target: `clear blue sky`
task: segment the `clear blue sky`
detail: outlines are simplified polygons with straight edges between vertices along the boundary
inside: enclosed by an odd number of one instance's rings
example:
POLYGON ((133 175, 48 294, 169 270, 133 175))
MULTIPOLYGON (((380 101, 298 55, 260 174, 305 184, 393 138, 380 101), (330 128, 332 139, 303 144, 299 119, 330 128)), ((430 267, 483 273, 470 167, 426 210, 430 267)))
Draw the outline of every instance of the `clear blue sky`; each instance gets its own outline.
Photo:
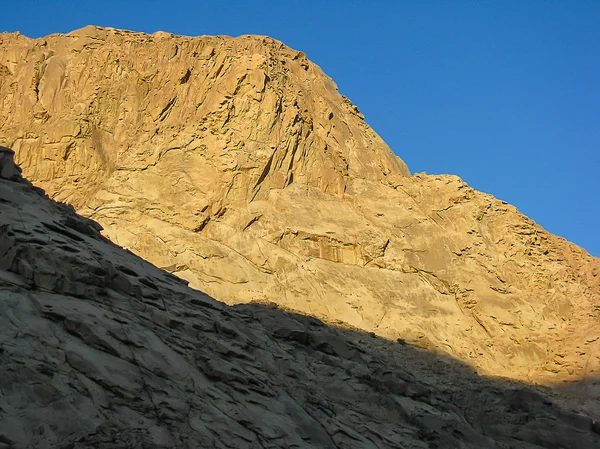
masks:
POLYGON ((149 1, 54 1, 9 0, 5 2, 0 19, 0 31, 19 31, 31 37, 72 30, 90 24, 148 32, 161 30, 184 35, 249 34, 269 35, 305 53, 336 81, 341 91, 360 107, 367 120, 414 172, 457 174, 472 186, 516 205, 521 211, 549 230, 586 248, 592 254, 600 257, 600 1, 464 1, 335 1, 149 1))

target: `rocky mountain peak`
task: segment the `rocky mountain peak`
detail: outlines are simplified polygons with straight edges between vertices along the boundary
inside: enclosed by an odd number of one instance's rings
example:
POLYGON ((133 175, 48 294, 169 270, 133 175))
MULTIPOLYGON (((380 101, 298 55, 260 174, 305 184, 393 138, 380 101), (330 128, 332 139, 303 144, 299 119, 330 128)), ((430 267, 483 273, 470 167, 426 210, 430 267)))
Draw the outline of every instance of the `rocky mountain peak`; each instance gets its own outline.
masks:
POLYGON ((367 125, 357 108, 337 92, 335 84, 304 55, 270 38, 256 36, 191 38, 162 33, 150 35, 88 26, 72 33, 33 40, 17 34, 0 35, 0 143, 13 149, 25 176, 55 199, 72 204, 79 213, 102 224, 106 237, 225 303, 275 303, 284 308, 368 332, 391 341, 400 341, 463 361, 483 374, 554 386, 573 381, 585 387, 580 399, 588 410, 597 410, 600 343, 600 262, 575 245, 549 233, 507 203, 475 190, 455 176, 410 175, 406 166, 367 125))
POLYGON ((36 179, 49 179, 58 171, 91 170, 95 172, 94 182, 85 188, 96 189, 116 171, 124 169, 146 170, 166 162, 183 176, 189 189, 201 190, 207 198, 248 201, 266 197, 270 189, 280 189, 295 183, 311 186, 331 194, 342 195, 350 177, 379 180, 389 175, 408 175, 408 169, 367 125, 356 107, 338 92, 335 83, 303 54, 267 37, 245 36, 234 38, 221 36, 190 38, 161 33, 150 35, 96 27, 87 27, 65 35, 54 35, 34 41, 21 36, 4 36, 0 44, 0 58, 6 70, 3 80, 18 102, 5 101, 3 127, 17 149, 28 144, 22 130, 34 136, 44 129, 55 129, 45 140, 61 153, 62 163, 37 164, 36 179), (26 85, 10 83, 16 77, 30 80, 26 85), (193 169, 198 165, 207 166, 204 173, 193 169), (60 140, 71 136, 69 147, 60 140), (86 155, 70 160, 73 153, 86 155))

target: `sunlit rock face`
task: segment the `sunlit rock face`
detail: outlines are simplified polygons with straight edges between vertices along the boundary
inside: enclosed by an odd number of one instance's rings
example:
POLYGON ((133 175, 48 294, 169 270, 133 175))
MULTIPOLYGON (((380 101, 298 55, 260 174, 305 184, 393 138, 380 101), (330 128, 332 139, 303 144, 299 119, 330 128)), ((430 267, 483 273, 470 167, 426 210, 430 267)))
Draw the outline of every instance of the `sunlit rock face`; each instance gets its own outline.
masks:
POLYGON ((412 344, 460 359, 482 373, 547 384, 600 376, 600 262, 575 245, 550 234, 508 204, 473 189, 454 176, 410 175, 406 166, 365 122, 361 113, 305 55, 267 37, 184 37, 161 33, 150 35, 88 26, 72 33, 33 40, 17 34, 0 34, 0 143, 13 149, 25 176, 56 199, 72 204, 79 213, 102 224, 106 237, 225 303, 275 303, 293 310, 368 331, 393 341, 400 338, 412 344))
POLYGON ((97 222, 77 216, 71 206, 55 203, 21 177, 9 150, 0 147, 0 448, 148 449, 195 448, 426 448, 437 447, 461 449, 559 447, 594 449, 600 446, 600 427, 589 414, 573 412, 546 397, 543 392, 523 385, 480 377, 461 362, 404 344, 379 339, 358 330, 336 328, 314 318, 256 304, 228 306, 186 286, 186 282, 155 267, 102 237, 97 222))

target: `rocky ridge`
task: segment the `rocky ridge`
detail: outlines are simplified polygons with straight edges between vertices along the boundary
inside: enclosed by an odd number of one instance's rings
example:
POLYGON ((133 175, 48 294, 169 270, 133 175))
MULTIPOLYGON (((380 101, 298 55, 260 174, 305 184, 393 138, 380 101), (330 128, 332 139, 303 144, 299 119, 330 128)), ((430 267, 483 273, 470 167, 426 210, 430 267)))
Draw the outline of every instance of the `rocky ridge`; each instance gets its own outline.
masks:
POLYGON ((0 143, 13 148, 26 176, 56 199, 72 204, 78 212, 102 224, 106 236, 158 266, 188 280, 191 285, 226 303, 272 303, 323 319, 343 322, 393 341, 397 339, 462 360, 484 373, 547 384, 584 380, 588 410, 598 410, 596 381, 600 368, 600 262, 575 245, 550 234, 508 204, 473 189, 454 176, 413 175, 364 121, 361 113, 305 55, 269 38, 256 36, 191 38, 160 33, 150 35, 90 26, 72 33, 33 40, 17 34, 0 34, 0 143))
POLYGON ((541 392, 519 384, 483 379, 461 363, 402 344, 388 342, 356 330, 334 328, 316 319, 259 305, 228 306, 186 286, 186 282, 155 267, 102 237, 99 224, 76 215, 72 207, 51 201, 42 190, 21 179, 11 151, 0 146, 0 448, 100 449, 105 448, 350 448, 596 448, 600 443, 600 426, 586 415, 557 406, 541 392))

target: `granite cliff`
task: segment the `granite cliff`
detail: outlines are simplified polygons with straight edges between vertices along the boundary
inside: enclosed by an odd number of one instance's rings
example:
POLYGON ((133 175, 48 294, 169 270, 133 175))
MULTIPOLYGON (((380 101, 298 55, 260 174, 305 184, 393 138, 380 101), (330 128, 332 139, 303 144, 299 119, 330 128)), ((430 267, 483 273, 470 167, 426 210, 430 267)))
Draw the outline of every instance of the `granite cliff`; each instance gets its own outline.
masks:
POLYGON ((190 285, 227 304, 273 304, 307 315, 456 358, 484 374, 549 385, 572 381, 584 386, 583 404, 590 413, 599 413, 595 377, 600 376, 600 262, 575 245, 549 233, 508 204, 469 187, 456 176, 412 174, 365 122, 361 113, 305 55, 267 37, 181 37, 159 32, 152 35, 90 26, 65 35, 53 35, 34 40, 18 34, 0 34, 0 144, 13 149, 26 177, 56 200, 70 203, 78 213, 102 224, 105 236, 155 265, 189 281, 190 285))
POLYGON ((0 448, 88 449, 247 448, 473 448, 569 448, 594 449, 600 445, 600 425, 588 415, 552 400, 552 393, 513 382, 493 380, 478 376, 469 367, 453 359, 378 338, 358 330, 332 326, 314 318, 256 304, 228 306, 186 286, 187 282, 162 271, 100 235, 101 225, 77 215, 71 206, 51 201, 42 190, 22 179, 11 150, 0 147, 0 448))

